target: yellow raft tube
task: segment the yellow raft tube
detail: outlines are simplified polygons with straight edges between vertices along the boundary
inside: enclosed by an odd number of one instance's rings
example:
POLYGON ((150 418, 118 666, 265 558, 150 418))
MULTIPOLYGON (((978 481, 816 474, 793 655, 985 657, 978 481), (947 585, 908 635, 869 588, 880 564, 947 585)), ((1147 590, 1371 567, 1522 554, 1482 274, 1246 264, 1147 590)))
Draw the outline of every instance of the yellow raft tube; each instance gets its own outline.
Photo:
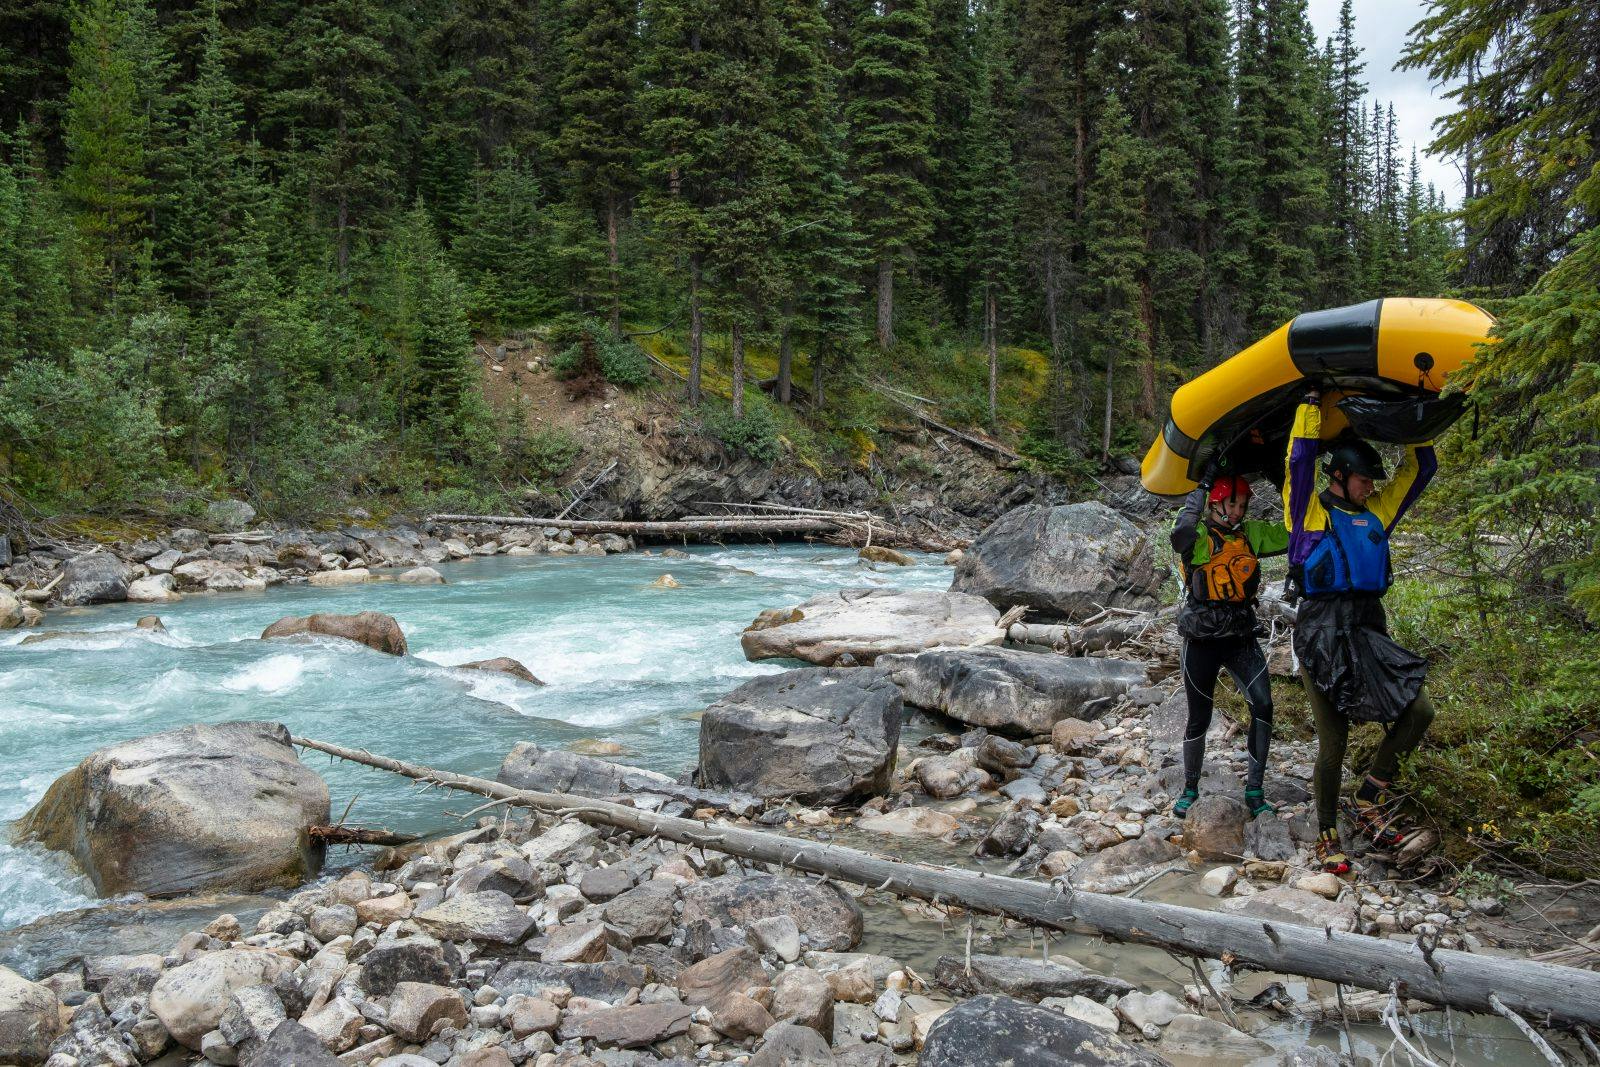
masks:
POLYGON ((1430 435, 1421 429, 1447 426, 1461 410, 1461 401, 1436 397, 1448 378, 1473 358, 1476 347, 1487 340, 1493 317, 1470 302, 1443 299, 1385 298, 1356 305, 1302 314, 1221 364, 1180 387, 1171 399, 1169 420, 1143 460, 1141 479, 1145 490, 1163 496, 1183 495, 1192 489, 1209 462, 1222 459, 1228 470, 1241 474, 1265 474, 1280 484, 1288 431, 1294 410, 1310 381, 1324 388, 1323 437, 1336 437, 1359 415, 1348 398, 1373 398, 1363 403, 1402 410, 1385 437, 1358 424, 1365 436, 1397 441, 1408 439, 1394 425, 1410 421, 1419 439, 1430 435))

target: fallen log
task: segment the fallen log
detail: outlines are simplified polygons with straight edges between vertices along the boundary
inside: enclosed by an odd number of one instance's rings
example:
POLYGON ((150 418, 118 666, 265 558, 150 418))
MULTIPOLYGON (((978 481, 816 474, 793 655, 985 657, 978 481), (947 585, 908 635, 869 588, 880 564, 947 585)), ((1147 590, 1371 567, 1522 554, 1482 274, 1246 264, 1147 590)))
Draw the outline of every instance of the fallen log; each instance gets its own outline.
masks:
POLYGON ((833 520, 806 516, 794 517, 709 517, 692 520, 594 520, 539 518, 520 516, 491 516, 456 514, 438 514, 430 516, 430 521, 452 523, 480 523, 510 526, 544 527, 570 531, 576 534, 615 534, 625 536, 676 538, 703 535, 746 534, 772 535, 779 534, 827 533, 835 530, 838 524, 833 520))
POLYGON ((1089 929, 1116 940, 1155 946, 1171 952, 1220 959, 1233 966, 1297 975, 1368 989, 1387 990, 1397 985, 1406 997, 1472 1011, 1496 1011, 1491 996, 1511 1010, 1559 1025, 1600 1026, 1600 974, 1575 968, 1440 949, 1429 950, 1385 939, 1074 890, 1061 885, 886 859, 867 852, 736 827, 653 814, 624 805, 563 794, 517 789, 485 779, 443 771, 330 743, 295 736, 294 744, 430 783, 489 797, 499 802, 619 828, 758 861, 845 880, 886 891, 1065 931, 1089 929))
POLYGON ((417 835, 400 833, 384 829, 361 828, 342 825, 312 825, 307 831, 309 837, 325 845, 353 844, 395 847, 410 844, 420 839, 417 835))

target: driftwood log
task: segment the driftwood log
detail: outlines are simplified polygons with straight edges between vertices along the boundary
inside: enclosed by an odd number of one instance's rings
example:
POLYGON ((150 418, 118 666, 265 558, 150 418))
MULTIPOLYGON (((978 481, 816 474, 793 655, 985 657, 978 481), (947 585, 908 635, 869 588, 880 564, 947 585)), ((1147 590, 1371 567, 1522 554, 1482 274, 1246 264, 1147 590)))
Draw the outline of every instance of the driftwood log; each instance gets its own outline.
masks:
POLYGON ((478 523, 513 526, 544 527, 570 531, 578 535, 611 534, 631 536, 673 538, 731 534, 786 535, 833 532, 839 525, 832 520, 805 516, 791 517, 707 517, 694 520, 669 520, 649 521, 564 519, 517 516, 490 516, 455 514, 438 514, 430 517, 435 522, 478 523))
POLYGON ((1388 990, 1397 984, 1403 996, 1471 1011, 1495 1011, 1491 996, 1512 1011, 1555 1025, 1600 1026, 1600 974, 1571 967, 1438 949, 1426 952, 1415 944, 1147 901, 1071 890, 1060 885, 882 858, 867 852, 735 827, 654 814, 620 804, 569 795, 517 789, 485 779, 442 771, 330 743, 295 736, 294 744, 419 780, 598 825, 611 826, 761 862, 846 880, 880 890, 1066 931, 1088 928, 1115 940, 1150 945, 1176 953, 1220 959, 1230 965, 1303 976, 1367 989, 1388 990))

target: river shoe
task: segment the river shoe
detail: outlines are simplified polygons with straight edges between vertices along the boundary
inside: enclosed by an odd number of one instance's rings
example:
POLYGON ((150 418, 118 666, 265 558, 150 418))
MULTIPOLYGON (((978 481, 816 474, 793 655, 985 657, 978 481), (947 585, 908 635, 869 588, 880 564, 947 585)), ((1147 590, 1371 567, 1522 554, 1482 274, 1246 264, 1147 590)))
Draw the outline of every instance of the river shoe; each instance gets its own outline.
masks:
POLYGON ((1423 832, 1400 815, 1398 799, 1384 793, 1379 793, 1376 799, 1370 800, 1358 796, 1344 806, 1344 812, 1362 835, 1370 839, 1377 847, 1388 850, 1400 849, 1423 832))
POLYGON ((1253 819, 1259 816, 1270 814, 1276 814, 1277 808, 1265 799, 1263 790, 1257 789, 1247 789, 1244 793, 1244 802, 1250 816, 1253 819))
POLYGON ((1193 803, 1197 800, 1199 795, 1197 789, 1186 788, 1174 804, 1171 812, 1175 818, 1184 819, 1193 803))
POLYGON ((1351 873, 1352 867, 1349 859, 1343 852, 1337 829, 1330 828, 1322 831, 1319 835, 1315 848, 1316 857, 1325 872, 1343 876, 1351 873))

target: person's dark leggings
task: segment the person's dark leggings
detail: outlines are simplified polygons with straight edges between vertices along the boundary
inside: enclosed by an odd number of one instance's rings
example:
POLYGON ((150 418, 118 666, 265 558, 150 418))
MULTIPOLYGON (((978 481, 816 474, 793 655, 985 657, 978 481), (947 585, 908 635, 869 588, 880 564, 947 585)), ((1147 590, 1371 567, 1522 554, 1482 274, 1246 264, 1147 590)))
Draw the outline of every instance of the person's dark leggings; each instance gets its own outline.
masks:
POLYGON ((1220 672, 1226 669, 1249 707, 1251 718, 1247 744, 1249 763, 1246 789, 1261 790, 1272 730, 1273 706, 1266 661, 1260 646, 1253 637, 1222 640, 1189 640, 1184 643, 1180 663, 1188 704, 1188 719, 1182 746, 1186 789, 1197 789, 1202 771, 1207 731, 1212 721, 1215 687, 1220 672))
MULTIPOLYGON (((1342 784, 1343 766, 1351 721, 1333 707, 1302 669, 1302 677, 1312 710, 1319 747, 1313 783, 1320 830, 1337 826, 1338 800, 1342 784)), ((1392 782, 1397 774, 1400 758, 1416 749, 1434 718, 1436 711, 1424 687, 1395 721, 1385 726, 1385 735, 1367 773, 1380 781, 1392 782)))

